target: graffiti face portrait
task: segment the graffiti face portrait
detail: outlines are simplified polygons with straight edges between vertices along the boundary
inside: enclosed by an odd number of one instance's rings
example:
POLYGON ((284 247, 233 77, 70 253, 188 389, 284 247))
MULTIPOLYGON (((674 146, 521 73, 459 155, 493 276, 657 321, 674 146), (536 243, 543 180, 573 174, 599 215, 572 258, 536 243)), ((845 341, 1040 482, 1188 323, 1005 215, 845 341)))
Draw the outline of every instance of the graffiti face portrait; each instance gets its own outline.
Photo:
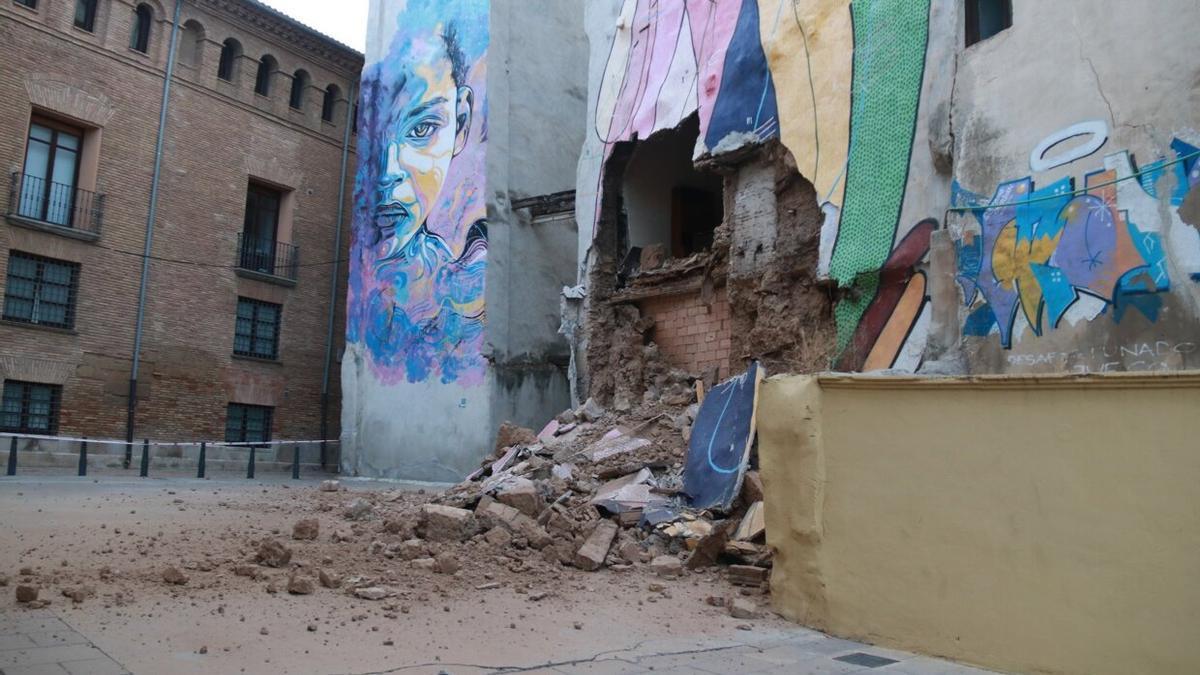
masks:
POLYGON ((406 58, 398 64, 400 72, 393 73, 378 104, 383 141, 378 158, 377 209, 373 220, 377 241, 395 238, 399 242, 407 242, 426 221, 445 184, 452 160, 466 145, 472 117, 473 95, 471 88, 459 84, 463 68, 455 62, 459 55, 452 35, 436 35, 413 45, 406 58))
POLYGON ((471 387, 483 382, 486 365, 481 353, 484 337, 487 242, 486 201, 484 197, 487 126, 486 54, 488 43, 488 0, 387 0, 380 12, 395 12, 395 32, 373 52, 363 73, 359 131, 359 167, 355 185, 354 241, 351 258, 347 318, 347 342, 357 343, 369 358, 372 377, 383 384, 437 381, 471 387))

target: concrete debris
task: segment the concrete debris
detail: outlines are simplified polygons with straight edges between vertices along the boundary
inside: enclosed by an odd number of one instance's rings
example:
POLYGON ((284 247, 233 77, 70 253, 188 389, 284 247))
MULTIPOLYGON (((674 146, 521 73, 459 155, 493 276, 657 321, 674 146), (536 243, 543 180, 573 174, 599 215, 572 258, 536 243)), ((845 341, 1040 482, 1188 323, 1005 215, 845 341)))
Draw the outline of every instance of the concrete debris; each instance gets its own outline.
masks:
POLYGON ((403 541, 395 548, 395 556, 403 560, 408 561, 424 557, 428 557, 429 551, 429 547, 423 540, 414 538, 403 541))
POLYGON ((469 510, 436 504, 427 504, 421 507, 419 530, 424 538, 431 541, 463 541, 473 534, 475 523, 474 514, 469 510))
POLYGON ((455 574, 460 568, 460 564, 455 556, 448 552, 444 552, 437 555, 434 559, 434 571, 440 574, 451 575, 455 574))
POLYGON ((75 604, 79 604, 83 602, 87 599, 95 595, 95 589, 89 586, 80 585, 82 586, 72 586, 64 588, 61 590, 63 596, 71 599, 75 604))
POLYGON ((277 568, 285 567, 290 561, 292 556, 292 550, 277 540, 268 539, 261 542, 258 548, 256 556, 256 561, 261 565, 277 568))
POLYGON ((319 533, 319 521, 316 519, 303 519, 294 523, 292 535, 293 539, 298 540, 317 540, 319 533))
POLYGON ((742 598, 735 598, 728 605, 730 616, 737 619, 748 620, 752 620, 760 618, 760 612, 756 604, 749 600, 742 598))
POLYGON ((321 585, 326 588, 331 589, 339 588, 342 584, 342 580, 341 576, 327 569, 320 569, 318 572, 318 579, 321 585))
POLYGON ((596 570, 603 566, 610 547, 618 531, 618 527, 613 521, 603 520, 598 523, 584 544, 575 554, 574 562, 575 566, 588 571, 596 570))
POLYGON ((312 578, 304 576, 293 576, 288 579, 287 589, 288 593, 296 595, 309 595, 315 592, 316 588, 316 584, 312 578))
POLYGON ((747 510, 733 538, 738 541, 745 542, 753 541, 765 533, 764 504, 762 501, 755 501, 747 510))
POLYGON ((388 597, 390 593, 385 589, 381 587, 366 587, 354 589, 353 594, 358 598, 367 600, 378 601, 388 597))
POLYGON ((758 471, 751 470, 746 472, 743 478, 743 482, 741 495, 744 504, 751 504, 764 501, 764 490, 761 477, 758 471))
POLYGON ((30 603, 38 600, 39 588, 29 585, 18 585, 15 590, 16 600, 19 603, 30 603))
POLYGON ((762 567, 746 565, 730 565, 728 577, 730 582, 736 585, 756 587, 761 587, 767 580, 769 576, 769 570, 762 567))
POLYGON ((320 483, 319 490, 325 492, 337 492, 342 489, 340 482, 336 480, 325 480, 320 483))
POLYGON ((166 583, 174 585, 184 585, 188 583, 189 579, 185 574, 176 567, 172 566, 169 566, 162 571, 161 576, 166 583))
POLYGON ((537 435, 538 441, 543 443, 552 441, 558 434, 559 429, 561 426, 557 419, 552 419, 537 435))
POLYGON ((682 576, 684 567, 677 556, 662 555, 654 558, 650 564, 652 569, 658 576, 670 578, 682 576))
POLYGON ((544 501, 538 492, 536 485, 529 479, 522 477, 516 477, 495 493, 495 497, 498 502, 512 507, 524 514, 531 517, 537 517, 544 506, 544 501))
POLYGON ((514 446, 531 444, 537 442, 539 436, 532 430, 506 421, 502 424, 497 432, 495 447, 497 451, 514 446))
POLYGON ((633 452, 651 445, 651 441, 644 438, 629 435, 618 429, 613 429, 588 449, 586 453, 587 458, 593 463, 600 462, 614 456, 633 452))
POLYGON ((606 413, 605 409, 597 402, 595 398, 589 398, 580 408, 575 411, 576 417, 584 420, 588 422, 596 422, 602 418, 606 413))
POLYGON ((374 505, 367 501, 360 498, 353 501, 349 504, 342 515, 348 520, 355 521, 367 519, 374 513, 374 505))

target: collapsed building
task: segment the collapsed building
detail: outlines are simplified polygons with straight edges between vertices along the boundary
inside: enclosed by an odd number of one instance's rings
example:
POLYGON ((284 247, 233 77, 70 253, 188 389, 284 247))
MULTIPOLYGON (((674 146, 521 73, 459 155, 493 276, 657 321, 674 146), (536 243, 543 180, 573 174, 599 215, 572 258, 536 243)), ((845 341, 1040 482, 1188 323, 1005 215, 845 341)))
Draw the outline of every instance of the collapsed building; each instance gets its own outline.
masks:
MULTIPOLYGON (((1195 66, 1147 78, 1139 59, 1118 57, 1096 46, 1121 39, 1118 21, 1102 20, 1078 3, 951 2, 947 0, 672 3, 614 1, 589 4, 585 20, 591 45, 588 131, 579 170, 580 284, 565 297, 578 391, 621 409, 658 393, 647 358, 712 384, 757 359, 770 373, 836 371, 968 374, 1179 370, 1195 366, 1200 249, 1197 153, 1195 66), (1089 40, 1046 47, 1045 26, 1075 25, 1089 40), (1063 91, 1047 106, 1038 92, 1063 91)), ((1167 29, 1194 7, 1168 1, 1140 18, 1167 29)))
MULTIPOLYGON (((1195 331, 1200 310, 1200 138, 1192 113, 1198 105, 1194 65, 1173 52, 1164 68, 1106 51, 1121 26, 1074 1, 1045 6, 1004 0, 842 0, 675 2, 628 0, 556 4, 553 12, 530 11, 523 40, 511 38, 519 7, 481 0, 408 4, 400 24, 397 3, 375 2, 375 39, 368 51, 360 170, 344 373, 344 471, 364 475, 457 481, 477 467, 503 420, 538 429, 561 411, 591 400, 617 415, 656 405, 673 415, 716 384, 757 363, 769 374, 834 371, 971 375, 1183 370, 1197 366, 1195 331), (422 141, 374 121, 373 91, 400 101, 386 86, 427 42, 471 86, 455 85, 454 124, 434 124, 448 152, 449 179, 412 193, 387 169, 422 141), (1052 26, 1073 26, 1089 40, 1052 41, 1052 26)), ((1137 11, 1136 22, 1175 35, 1195 6, 1175 0, 1137 11)))

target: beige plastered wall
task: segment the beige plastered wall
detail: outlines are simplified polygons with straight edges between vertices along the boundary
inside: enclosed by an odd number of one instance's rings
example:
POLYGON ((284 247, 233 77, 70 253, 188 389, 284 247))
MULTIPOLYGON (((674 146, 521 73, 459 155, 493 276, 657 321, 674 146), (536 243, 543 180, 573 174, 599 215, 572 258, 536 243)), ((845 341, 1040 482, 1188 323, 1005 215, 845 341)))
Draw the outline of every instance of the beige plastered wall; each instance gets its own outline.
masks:
POLYGON ((777 550, 771 584, 775 608, 793 620, 837 635, 1013 672, 1112 674, 1200 672, 1200 440, 1200 372, 1174 374, 1023 378, 1002 376, 968 379, 873 378, 868 376, 779 377, 764 383, 759 419, 760 454, 765 487, 768 540, 777 550))

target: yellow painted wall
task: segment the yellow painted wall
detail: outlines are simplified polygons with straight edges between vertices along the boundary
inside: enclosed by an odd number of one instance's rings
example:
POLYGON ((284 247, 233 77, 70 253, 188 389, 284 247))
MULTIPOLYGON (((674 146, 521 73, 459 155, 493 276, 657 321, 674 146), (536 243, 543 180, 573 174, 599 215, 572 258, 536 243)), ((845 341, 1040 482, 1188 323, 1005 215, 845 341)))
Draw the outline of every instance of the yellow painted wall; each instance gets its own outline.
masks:
POLYGON ((848 156, 852 73, 854 42, 849 1, 845 0, 758 0, 761 39, 774 79, 780 118, 782 143, 793 153, 799 172, 814 183, 819 202, 830 201, 839 207, 842 203, 844 170, 848 156))
POLYGON ((859 377, 780 377, 764 382, 758 425, 769 543, 778 549, 771 585, 776 607, 790 618, 835 634, 1010 671, 1090 674, 1200 673, 1200 379, 1200 373, 1170 375, 933 380, 859 377))

